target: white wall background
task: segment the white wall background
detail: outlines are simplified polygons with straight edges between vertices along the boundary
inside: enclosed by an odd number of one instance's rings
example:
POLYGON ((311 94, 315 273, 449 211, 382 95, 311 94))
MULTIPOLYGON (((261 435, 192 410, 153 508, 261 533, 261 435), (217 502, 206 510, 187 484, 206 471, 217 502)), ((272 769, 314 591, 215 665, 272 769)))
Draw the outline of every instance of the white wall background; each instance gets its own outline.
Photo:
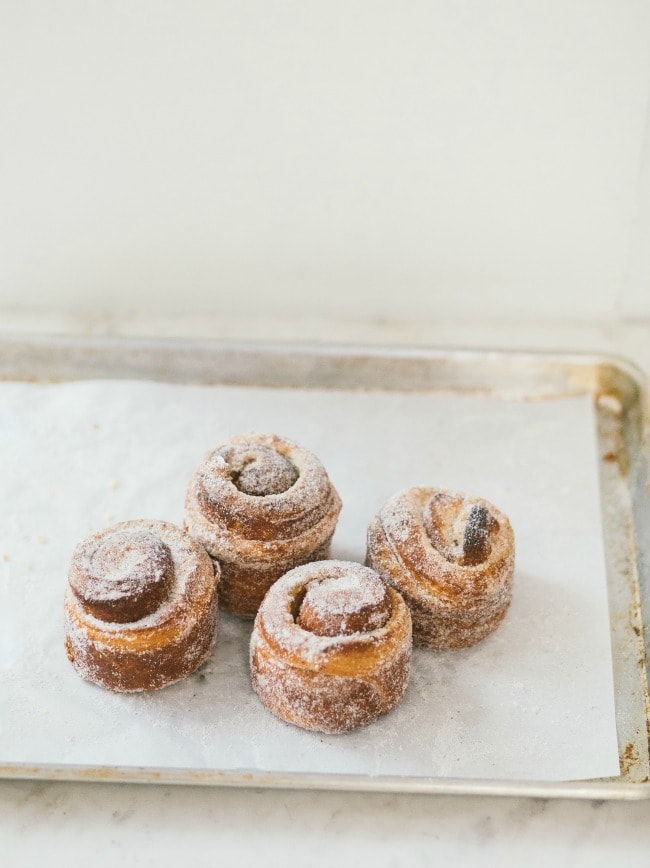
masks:
POLYGON ((277 2, 273 0, 126 0, 73 2, 1 0, 0 7, 0 305, 86 309, 141 309, 410 317, 446 315, 607 317, 650 314, 650 156, 646 127, 650 83, 650 4, 645 0, 457 0, 277 2))

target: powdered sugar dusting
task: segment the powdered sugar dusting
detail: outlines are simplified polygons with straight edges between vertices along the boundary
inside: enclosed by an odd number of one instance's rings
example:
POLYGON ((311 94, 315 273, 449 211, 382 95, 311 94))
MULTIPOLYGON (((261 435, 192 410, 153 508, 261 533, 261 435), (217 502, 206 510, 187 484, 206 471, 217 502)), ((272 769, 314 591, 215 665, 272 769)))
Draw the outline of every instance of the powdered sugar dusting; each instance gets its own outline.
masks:
POLYGON ((507 517, 487 501, 436 488, 416 487, 399 492, 389 499, 369 528, 367 560, 387 581, 403 594, 412 610, 415 644, 439 650, 467 647, 481 641, 494 630, 502 620, 511 601, 514 564, 514 535, 507 517), (464 545, 469 516, 475 513, 480 506, 487 541, 482 539, 481 559, 465 557, 464 545))
POLYGON ((296 621, 304 630, 321 635, 333 636, 367 632, 377 629, 386 623, 390 613, 385 586, 379 578, 366 573, 351 572, 343 576, 327 578, 309 583, 300 607, 296 621))
POLYGON ((268 592, 258 614, 259 623, 288 651, 299 653, 313 664, 323 663, 343 646, 357 642, 373 644, 384 627, 354 632, 350 634, 321 635, 302 629, 296 619, 298 613, 292 611, 301 593, 313 582, 326 581, 337 581, 342 578, 352 582, 381 581, 375 572, 357 563, 331 560, 311 563, 293 569, 275 583, 268 592))
POLYGON ((305 728, 329 732, 343 732, 365 724, 393 708, 401 699, 408 681, 411 650, 411 622, 407 607, 395 592, 390 592, 373 571, 356 563, 337 561, 322 561, 296 568, 281 579, 270 589, 258 613, 251 639, 251 662, 254 687, 269 710, 282 718, 305 728))
MULTIPOLYGON (((165 597, 155 609, 136 619, 110 621, 98 614, 95 606, 90 607, 69 584, 65 599, 65 630, 68 655, 76 670, 83 678, 116 690, 131 690, 156 688, 172 682, 197 666, 209 651, 212 644, 216 611, 216 586, 218 578, 207 554, 179 529, 167 522, 129 521, 94 535, 80 545, 75 553, 71 573, 78 578, 82 567, 89 562, 97 569, 103 564, 112 578, 103 581, 109 586, 125 575, 127 603, 132 602, 128 596, 141 588, 141 582, 133 580, 134 571, 138 575, 147 568, 146 558, 147 552, 154 558, 163 551, 169 560, 169 570, 156 568, 153 573, 162 575, 168 572, 165 597), (120 549, 120 541, 127 546, 126 553, 120 549), (136 543, 129 551, 128 546, 131 539, 136 543)), ((87 578, 87 593, 103 582, 92 573, 87 578)))
POLYGON ((226 444, 219 449, 219 454, 227 464, 227 470, 233 483, 238 490, 251 496, 260 497, 281 494, 293 486, 299 477, 298 471, 288 457, 266 443, 249 440, 226 444))
POLYGON ((292 441, 277 435, 260 435, 237 436, 208 454, 189 482, 185 500, 185 517, 187 529, 215 559, 224 564, 223 599, 226 608, 239 614, 254 615, 269 585, 280 575, 296 565, 317 557, 325 556, 339 516, 341 501, 322 464, 315 455, 292 441), (251 493, 239 489, 242 478, 251 493))

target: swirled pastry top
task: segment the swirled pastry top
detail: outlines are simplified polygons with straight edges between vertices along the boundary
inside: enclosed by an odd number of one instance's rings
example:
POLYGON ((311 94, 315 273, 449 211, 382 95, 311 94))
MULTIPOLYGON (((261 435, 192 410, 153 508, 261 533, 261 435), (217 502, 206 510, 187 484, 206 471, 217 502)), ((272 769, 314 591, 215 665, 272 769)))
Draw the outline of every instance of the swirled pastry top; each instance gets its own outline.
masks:
POLYGON ((274 435, 253 434, 235 437, 207 454, 189 484, 185 502, 187 527, 213 556, 229 561, 242 561, 248 563, 267 562, 271 560, 288 561, 297 553, 314 550, 333 533, 341 507, 340 499, 319 459, 312 453, 290 440, 274 435))
MULTIPOLYGON (((492 504, 485 500, 437 488, 417 487, 396 493, 388 500, 379 512, 375 526, 381 529, 392 551, 404 568, 400 574, 400 587, 414 599, 427 603, 433 591, 439 600, 477 607, 484 603, 492 604, 501 587, 508 593, 514 562, 514 535, 508 518, 492 504)), ((371 524, 370 542, 372 533, 376 532, 371 524)))
POLYGON ((123 522, 92 535, 78 545, 72 557, 66 603, 69 633, 74 634, 76 628, 83 630, 84 641, 104 642, 109 637, 113 648, 151 650, 164 645, 190 629, 196 619, 196 611, 211 606, 219 576, 207 554, 191 537, 172 524, 159 521, 136 520, 123 522))
POLYGON ((411 624, 409 611, 399 594, 384 583, 374 571, 357 563, 331 560, 311 563, 293 569, 275 583, 268 592, 258 612, 251 644, 263 643, 276 658, 308 671, 326 670, 329 674, 360 677, 365 673, 374 673, 383 661, 392 659, 405 643, 410 643, 411 624))

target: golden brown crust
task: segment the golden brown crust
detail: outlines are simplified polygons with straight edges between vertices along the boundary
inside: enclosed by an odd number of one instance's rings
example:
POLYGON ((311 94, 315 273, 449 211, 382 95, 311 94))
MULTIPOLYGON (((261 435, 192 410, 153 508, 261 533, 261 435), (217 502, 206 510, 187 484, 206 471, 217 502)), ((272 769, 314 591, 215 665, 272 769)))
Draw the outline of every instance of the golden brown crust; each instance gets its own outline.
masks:
POLYGON ((79 676, 117 693, 156 689, 177 681, 193 672, 209 656, 215 635, 219 573, 206 552, 182 530, 166 522, 138 520, 124 522, 97 533, 80 543, 73 555, 65 598, 65 648, 68 656, 79 676))
MULTIPOLYGON (((289 570, 283 563, 264 569, 254 569, 224 560, 221 563, 220 606, 224 610, 241 617, 253 619, 269 587, 289 570)), ((306 554, 303 559, 299 559, 291 566, 298 566, 305 562, 327 559, 330 552, 331 536, 317 549, 306 554)), ((215 566, 220 562, 214 559, 215 566)))
POLYGON ((368 530, 367 564, 374 569, 392 586, 400 591, 412 611, 414 644, 438 650, 471 646, 489 635, 503 619, 511 601, 515 551, 513 531, 507 517, 488 501, 436 488, 417 487, 403 491, 390 498, 370 524, 368 530))
POLYGON ((341 501, 324 468, 316 456, 291 441, 276 435, 247 435, 234 438, 208 453, 189 483, 185 501, 185 526, 222 567, 221 604, 225 610, 245 618, 254 618, 266 591, 282 575, 295 566, 327 557, 341 507, 341 501))
POLYGON ((251 638, 251 670, 253 686, 268 710, 285 721, 306 729, 340 734, 367 724, 394 708, 403 696, 409 678, 412 643, 410 613, 399 593, 384 584, 372 570, 355 563, 336 561, 320 561, 293 569, 272 586, 259 609, 251 638))

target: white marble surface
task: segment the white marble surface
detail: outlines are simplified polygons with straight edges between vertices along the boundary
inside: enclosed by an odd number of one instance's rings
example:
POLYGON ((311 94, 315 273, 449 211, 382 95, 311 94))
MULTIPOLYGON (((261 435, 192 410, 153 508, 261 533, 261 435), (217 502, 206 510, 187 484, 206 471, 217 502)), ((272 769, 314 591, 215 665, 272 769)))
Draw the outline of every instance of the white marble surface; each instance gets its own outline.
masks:
POLYGON ((13 782, 0 786, 0 840, 6 866, 41 865, 143 866, 191 865, 195 868, 235 865, 294 866, 383 866, 478 865, 520 868, 577 866, 648 866, 650 850, 650 803, 580 803, 483 798, 376 795, 154 787, 102 784, 52 784, 13 782))
MULTIPOLYGON (((262 864, 266 866, 331 865, 422 866, 451 861, 454 865, 511 866, 647 866, 650 860, 650 802, 617 803, 547 801, 543 800, 328 793, 5 781, 0 782, 0 862, 6 866, 59 865, 127 866, 172 865, 186 861, 196 868, 218 864, 262 864)), ((99 333, 166 334, 250 338, 299 338, 460 346, 537 348, 612 352, 630 357, 650 373, 650 324, 619 323, 615 325, 440 323, 405 324, 306 322, 301 323, 193 318, 155 321, 144 317, 79 319, 58 314, 35 316, 0 311, 0 333, 99 333)))

